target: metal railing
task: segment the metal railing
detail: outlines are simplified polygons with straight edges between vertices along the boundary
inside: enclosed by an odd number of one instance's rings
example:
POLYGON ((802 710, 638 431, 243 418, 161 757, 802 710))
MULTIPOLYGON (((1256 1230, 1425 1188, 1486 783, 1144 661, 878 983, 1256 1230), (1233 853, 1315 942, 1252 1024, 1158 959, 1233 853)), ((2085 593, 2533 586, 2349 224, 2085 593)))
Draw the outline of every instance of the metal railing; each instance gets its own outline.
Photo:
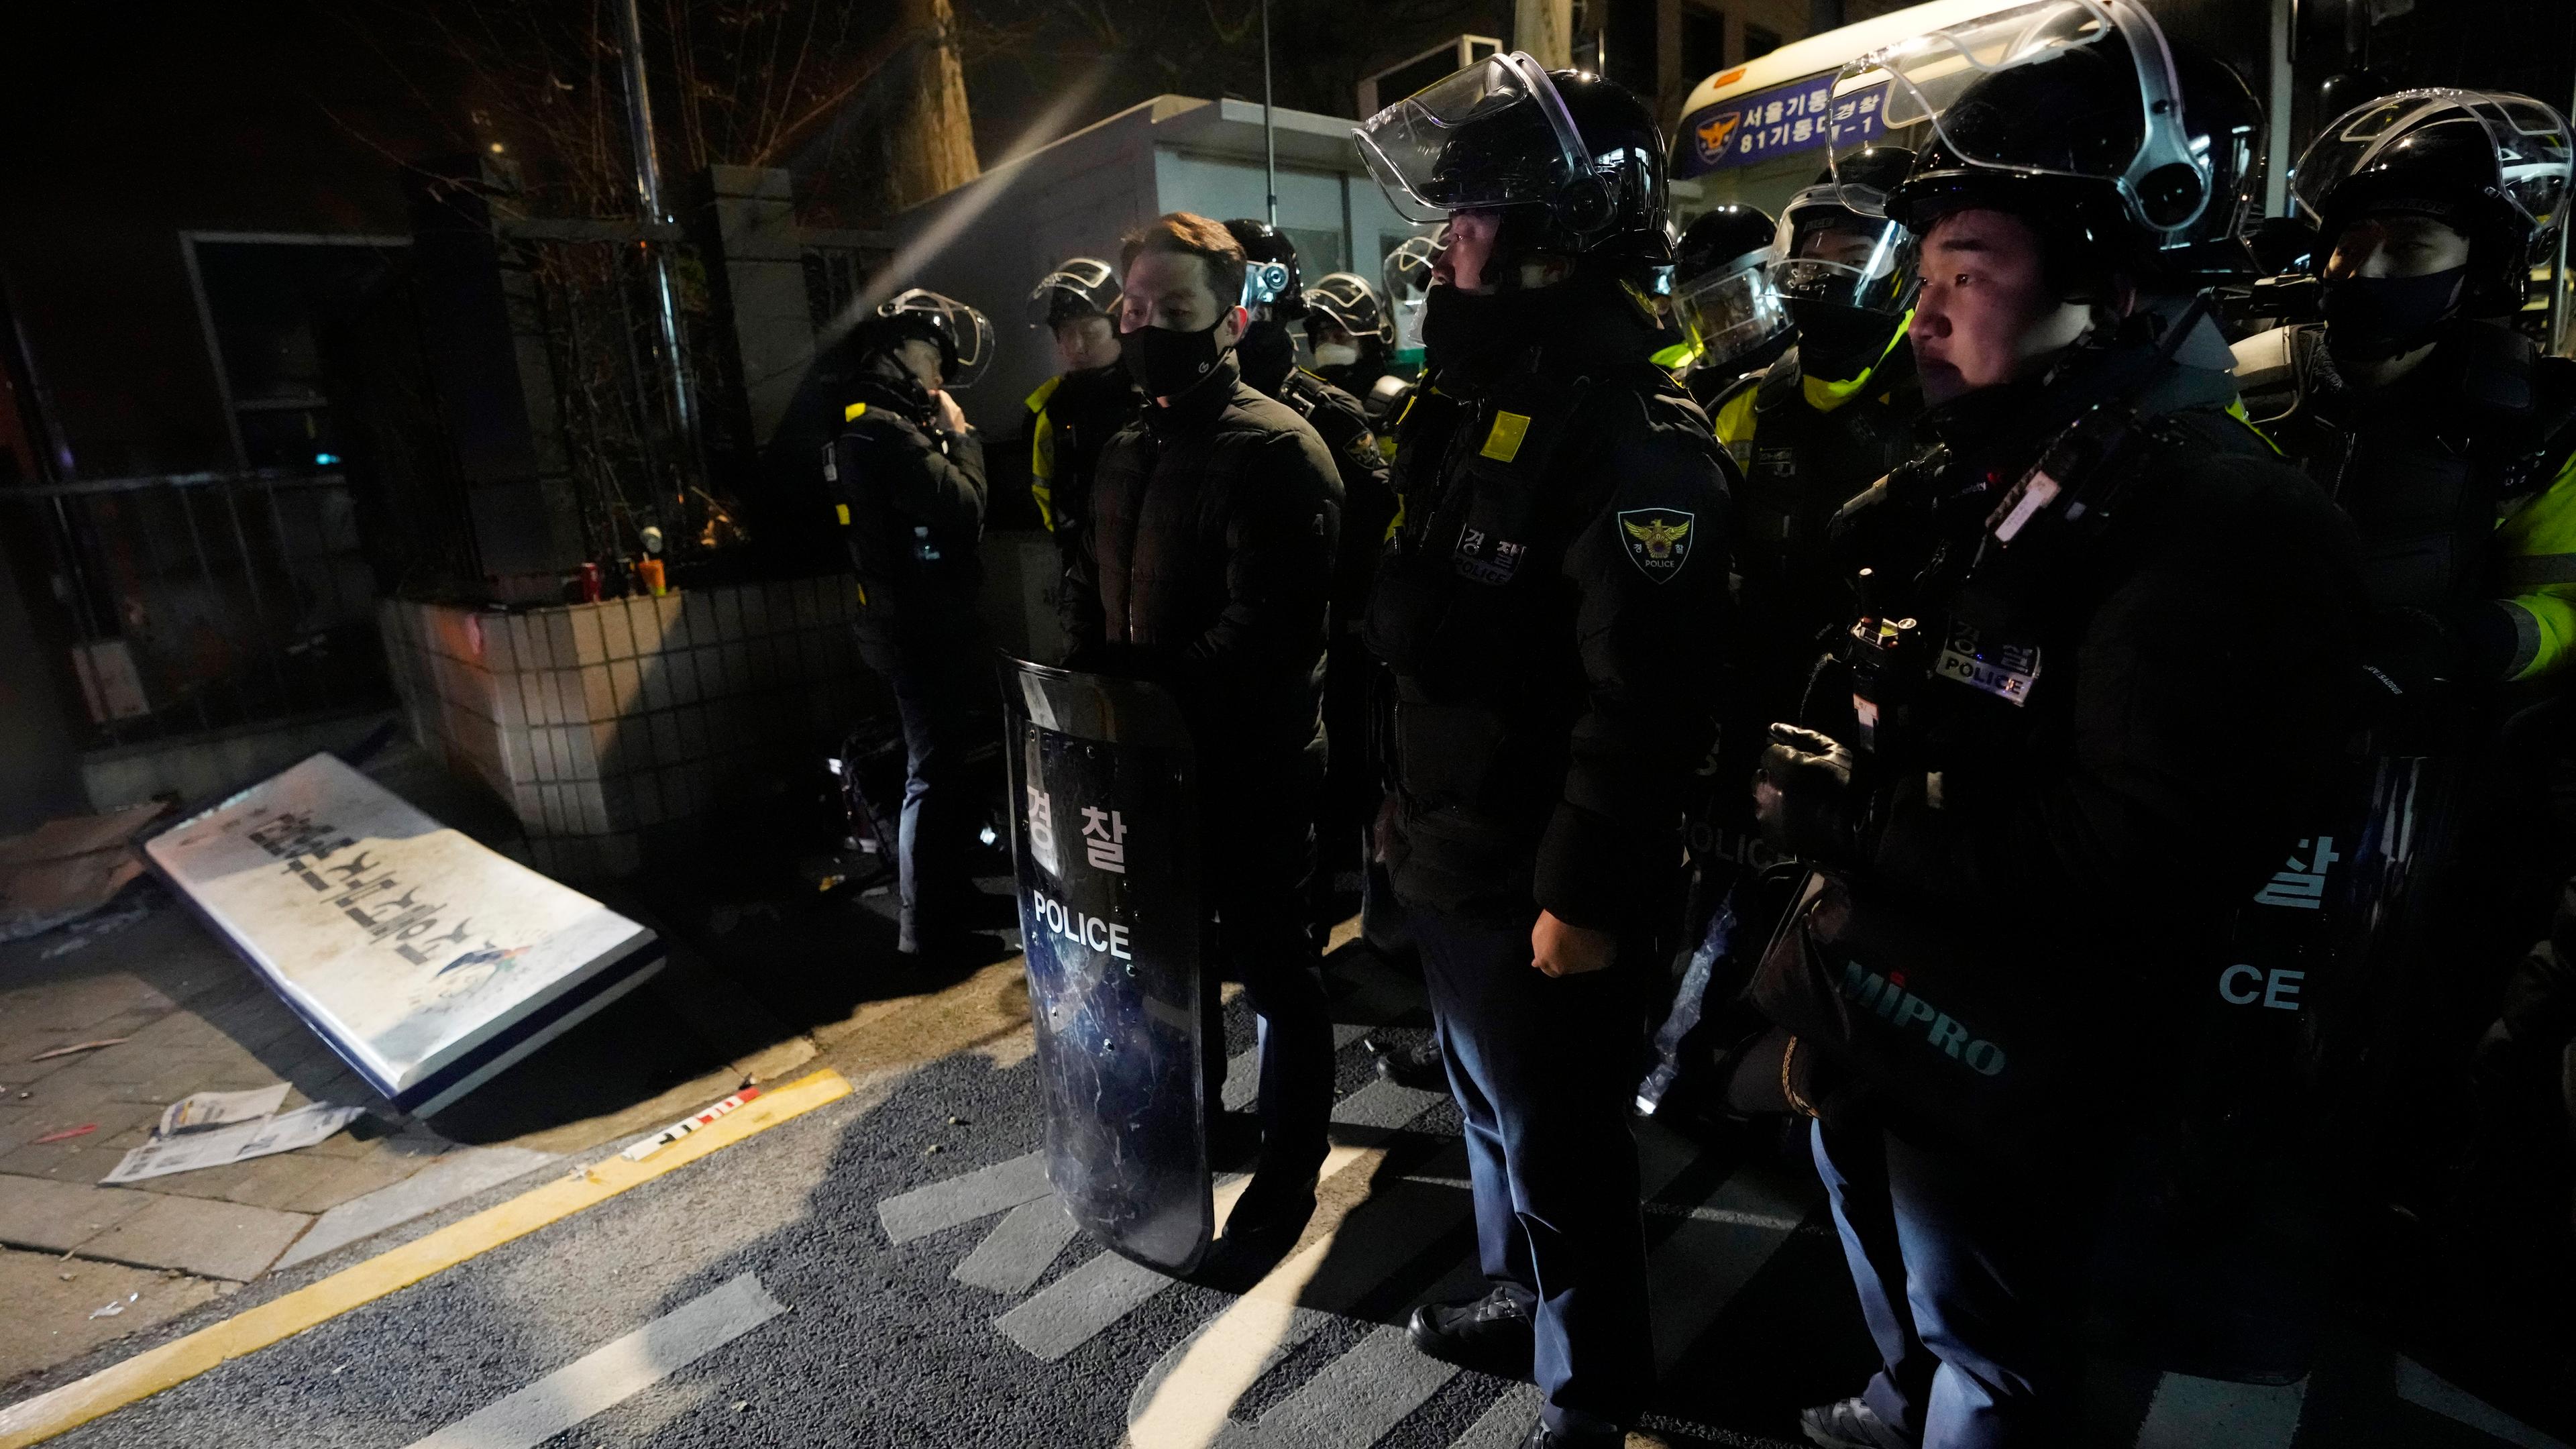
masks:
POLYGON ((376 576, 361 541, 369 529, 360 497, 339 472, 258 471, 198 473, 41 484, 0 490, 0 519, 54 606, 36 625, 85 708, 89 747, 112 746, 384 703, 391 699, 375 618, 376 576))

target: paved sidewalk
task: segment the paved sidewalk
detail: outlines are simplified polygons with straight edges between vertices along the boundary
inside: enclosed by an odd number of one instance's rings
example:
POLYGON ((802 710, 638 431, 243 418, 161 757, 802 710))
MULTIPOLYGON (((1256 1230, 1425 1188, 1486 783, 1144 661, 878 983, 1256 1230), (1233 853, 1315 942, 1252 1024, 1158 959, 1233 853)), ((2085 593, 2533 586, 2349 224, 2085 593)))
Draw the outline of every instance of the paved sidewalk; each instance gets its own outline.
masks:
POLYGON ((192 1308, 278 1266, 291 1266, 549 1165, 571 1153, 675 1119, 751 1079, 772 1080, 813 1055, 812 1044, 740 1000, 681 944, 664 975, 430 1123, 399 1115, 172 899, 149 883, 132 888, 113 909, 121 924, 0 945, 0 1298, 14 1309, 0 1328, 0 1383, 192 1308), (315 1101, 371 1108, 351 1129, 308 1149, 113 1188, 97 1185, 172 1103, 196 1091, 246 1089, 288 1082, 288 1107, 315 1101), (113 1046, 36 1061, 58 1047, 119 1038, 113 1046))

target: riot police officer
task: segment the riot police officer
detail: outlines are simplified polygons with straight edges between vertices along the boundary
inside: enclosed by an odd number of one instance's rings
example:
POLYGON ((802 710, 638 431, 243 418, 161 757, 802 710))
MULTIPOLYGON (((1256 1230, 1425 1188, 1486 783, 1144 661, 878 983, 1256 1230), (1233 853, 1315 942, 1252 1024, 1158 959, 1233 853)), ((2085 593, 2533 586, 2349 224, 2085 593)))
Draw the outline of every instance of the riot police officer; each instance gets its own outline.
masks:
POLYGON ((1252 323, 1238 347, 1245 383, 1291 408, 1315 430, 1332 454, 1343 489, 1329 616, 1330 635, 1323 700, 1330 761, 1317 820, 1321 844, 1314 886, 1317 940, 1340 915, 1334 903, 1336 875, 1355 874, 1363 866, 1362 833, 1377 811, 1376 773, 1368 758, 1369 704, 1376 671, 1358 634, 1379 543, 1396 510, 1384 458, 1359 399, 1297 364, 1290 323, 1312 321, 1293 243, 1269 224, 1245 218, 1224 223, 1248 260, 1245 304, 1252 323))
MULTIPOLYGON (((2406 798, 2406 815, 2426 824, 2410 867, 2375 901, 2337 891, 2322 913, 2348 921, 2332 960, 2322 1068, 2335 1165, 2375 1203, 2400 1202, 2413 1222, 2431 1221, 2456 1149, 2471 1042, 2487 1022, 2513 957, 2544 924, 2553 888, 2569 867, 2565 822, 2549 818, 2536 785, 2565 756, 2563 710, 2539 707, 2564 691, 2576 623, 2576 362, 2549 355, 2508 321, 2523 303, 2534 258, 2550 254, 2570 182, 2569 130, 2552 108, 2522 95, 2439 89, 2397 92, 2339 115, 2301 157, 2292 194, 2317 233, 2311 259, 2323 319, 2249 337, 2234 349, 2249 416, 2353 518, 2362 539, 2372 615, 2365 653, 2369 759, 2329 828, 2347 858, 2366 854, 2376 777, 2398 771, 2423 785, 2406 798)), ((2380 885, 2364 858, 2352 887, 2380 885)))
POLYGON ((1789 201, 1772 238, 1770 275, 1795 330, 1795 343, 1765 370, 1741 376, 1712 402, 1717 434, 1744 467, 1736 534, 1741 682, 1707 777, 1713 788, 1705 802, 1695 797, 1691 835, 1692 882, 1683 922, 1690 953, 1636 1103, 1650 1115, 1697 1094, 1697 1110, 1714 1110, 1713 1094, 1761 1033, 1759 1018, 1734 1005, 1746 969, 1780 903, 1763 889, 1761 871, 1775 862, 1757 837, 1739 784, 1764 746, 1769 722, 1795 716, 1815 661, 1831 634, 1848 624, 1848 584, 1827 559, 1826 532, 1835 511, 1911 453, 1923 401, 1906 335, 1913 281, 1911 237, 1898 222, 1853 210, 1843 199, 1876 196, 1901 180, 1913 157, 1904 147, 1881 144, 1856 150, 1789 201))
POLYGON ((1674 370, 1705 409, 1739 379, 1772 365, 1794 340, 1794 331, 1772 275, 1776 223, 1757 207, 1726 202, 1695 218, 1682 232, 1677 248, 1674 275, 1674 311, 1686 337, 1654 357, 1658 364, 1674 370))
POLYGON ((1375 288, 1357 273, 1339 272, 1326 275, 1305 293, 1305 329, 1316 372, 1328 382, 1367 404, 1380 380, 1385 376, 1395 338, 1393 318, 1381 303, 1375 288))
POLYGON ((1679 837, 1678 783, 1706 746, 1726 606, 1730 467, 1690 397, 1650 358, 1661 269, 1670 264, 1662 138, 1644 105, 1616 84, 1513 54, 1482 61, 1387 110, 1359 131, 1362 151, 1393 203, 1417 217, 1445 215, 1423 318, 1429 372, 1399 428, 1395 472, 1402 513, 1370 600, 1368 640, 1396 675, 1394 799, 1382 826, 1393 892, 1404 905, 1466 1130, 1481 1265, 1493 1287, 1477 1300, 1418 1308, 1409 1331, 1425 1353, 1503 1374, 1534 1375, 1545 1399, 1531 1445, 1614 1444, 1635 1419, 1652 1372, 1634 1146, 1625 1123, 1654 952, 1679 837))
POLYGON ((2330 123, 2298 162, 2293 196, 2320 232, 2312 256, 2325 321, 2277 328, 2236 344, 2237 373, 2250 418, 2341 503, 2362 531, 2377 622, 2369 655, 2387 691, 2403 696, 2545 678, 2576 653, 2576 482, 2565 469, 2576 448, 2576 362, 2552 356, 2506 323, 2524 302, 2534 259, 2546 254, 2568 188, 2568 129, 2552 109, 2523 95, 2419 89, 2368 102, 2330 123))
POLYGON ((895 695, 906 746, 907 778, 899 826, 900 951, 913 955, 935 954, 964 943, 974 891, 970 860, 980 822, 962 776, 971 737, 970 715, 992 690, 978 607, 982 573, 978 550, 987 501, 983 444, 950 393, 971 385, 992 359, 991 325, 975 309, 924 289, 895 295, 859 324, 848 346, 856 361, 840 434, 824 454, 825 487, 858 589, 857 640, 863 660, 887 680, 895 695))
POLYGON ((1036 389, 1026 401, 1031 449, 1031 490, 1044 525, 1057 536, 1060 553, 1066 551, 1084 515, 1092 471, 1103 445, 1136 417, 1145 400, 1124 366, 1115 320, 1120 294, 1117 278, 1106 261, 1076 256, 1043 278, 1029 295, 1029 325, 1048 329, 1065 370, 1036 389))
POLYGON ((2172 50, 2132 0, 2061 0, 1914 39, 1853 62, 1934 121, 1907 176, 1874 204, 1920 239, 1920 280, 1910 332, 1936 442, 1848 504, 1837 527, 1865 599, 1840 670, 1809 719, 1833 735, 1777 724, 1756 785, 1767 838, 1819 868, 1754 978, 1759 1004, 1793 1033, 1780 1078, 1791 1104, 1820 1115, 1814 1153, 1882 1366, 1863 1394, 1804 1414, 1810 1440, 1844 1449, 2068 1444, 2081 1286, 2112 1160, 2234 908, 2275 869, 2333 766, 2356 665, 2359 560, 2351 531, 2319 490, 2233 417, 2226 348, 2191 293, 2243 207, 2254 111, 2240 81, 2172 50))

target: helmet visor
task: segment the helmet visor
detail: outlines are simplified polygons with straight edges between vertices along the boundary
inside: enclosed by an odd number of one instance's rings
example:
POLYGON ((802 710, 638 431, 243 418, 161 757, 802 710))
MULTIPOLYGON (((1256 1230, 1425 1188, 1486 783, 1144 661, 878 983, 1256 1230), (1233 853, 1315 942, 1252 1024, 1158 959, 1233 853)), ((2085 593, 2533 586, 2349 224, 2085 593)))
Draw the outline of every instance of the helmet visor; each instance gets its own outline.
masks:
POLYGON ((1094 313, 1115 318, 1121 290, 1109 264, 1093 258, 1074 258, 1041 280, 1028 296, 1028 324, 1033 327, 1047 327, 1072 317, 1094 313))
POLYGON ((1433 237, 1416 236, 1407 240, 1386 256, 1382 269, 1382 276, 1387 296, 1396 304, 1419 300, 1429 288, 1436 244, 1433 237))
POLYGON ((988 320, 975 308, 927 289, 913 288, 897 295, 878 307, 878 316, 906 321, 941 339, 944 365, 942 387, 953 391, 970 387, 990 365, 995 350, 993 330, 988 320))
POLYGON ((1387 342, 1393 341, 1391 325, 1375 294, 1362 277, 1351 273, 1335 273, 1326 276, 1304 294, 1310 318, 1323 317, 1356 339, 1374 334, 1387 342))
POLYGON ((1784 208, 1775 243, 1774 282, 1782 297, 1825 302, 1895 315, 1901 312, 1911 286, 1911 237, 1904 227, 1882 216, 1861 214, 1844 204, 1842 189, 1828 182, 1802 191, 1784 208))
POLYGON ((960 303, 950 303, 957 342, 957 360, 950 370, 943 385, 949 390, 961 390, 972 386, 991 365, 995 352, 995 334, 990 322, 980 311, 960 303))
MULTIPOLYGON (((2475 141, 2478 151, 2492 150, 2492 169, 2480 164, 2475 172, 2450 178, 2460 190, 2490 189, 2536 231, 2551 228, 2559 221, 2570 184, 2571 154, 2568 126, 2551 107, 2526 97, 2450 89, 2421 89, 2402 92, 2362 104, 2331 122, 2301 156, 2293 175, 2292 196, 2306 216, 2322 224, 2328 198, 2344 182, 2377 170, 2402 170, 2410 144, 2438 131, 2446 141, 2475 141)), ((2444 155, 2466 158, 2466 150, 2444 147, 2444 155)))
POLYGON ((1782 298, 1772 282, 1767 252, 1755 254, 1737 267, 1703 276, 1680 290, 1675 299, 1676 313, 1707 359, 1720 362, 1750 350, 1785 329, 1790 324, 1782 298))
POLYGON ((1414 222, 1435 221, 1454 211, 1544 202, 1593 169, 1569 113, 1542 66, 1524 52, 1485 58, 1380 111, 1353 131, 1359 149, 1392 206, 1414 222))
MULTIPOLYGON (((2152 232, 2171 233, 2189 226, 2209 204, 2209 162, 2193 150, 2181 110, 2181 88, 2163 33, 2129 0, 2036 0, 1867 53, 1846 65, 1836 78, 1829 121, 1837 175, 1845 157, 1900 132, 1917 148, 1936 142, 1954 165, 2015 175, 2064 177, 2112 184, 2135 221, 2152 232), (1991 83, 2025 67, 2069 60, 2086 79, 2080 94, 2110 111, 2077 124, 2056 108, 1997 102, 2014 91, 1991 83)), ((1872 187, 1851 187, 1844 200, 1855 210, 1877 212, 1885 198, 1872 187)))

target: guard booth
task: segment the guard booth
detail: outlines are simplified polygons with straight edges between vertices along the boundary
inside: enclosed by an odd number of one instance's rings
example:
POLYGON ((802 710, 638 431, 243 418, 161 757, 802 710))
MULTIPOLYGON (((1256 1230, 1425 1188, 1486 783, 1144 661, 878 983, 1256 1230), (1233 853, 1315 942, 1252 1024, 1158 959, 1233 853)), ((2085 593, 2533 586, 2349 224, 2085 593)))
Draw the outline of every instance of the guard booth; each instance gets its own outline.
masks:
MULTIPOLYGON (((1166 96, 1148 100, 991 170, 974 182, 901 213, 887 224, 902 285, 927 287, 976 306, 994 320, 998 343, 993 367, 960 401, 972 421, 998 439, 1017 434, 1022 399, 1060 369, 1048 333, 1027 324, 1025 298, 1040 278, 1069 256, 1088 255, 1115 263, 1123 233, 1166 212, 1188 211, 1219 219, 1267 216, 1264 110, 1258 103, 1166 96)), ((1352 120, 1276 107, 1278 225, 1297 248, 1306 285, 1334 271, 1356 271, 1376 285, 1385 254, 1422 231, 1390 207, 1352 145, 1352 120)), ((995 490, 1006 483, 996 465, 995 490)))

